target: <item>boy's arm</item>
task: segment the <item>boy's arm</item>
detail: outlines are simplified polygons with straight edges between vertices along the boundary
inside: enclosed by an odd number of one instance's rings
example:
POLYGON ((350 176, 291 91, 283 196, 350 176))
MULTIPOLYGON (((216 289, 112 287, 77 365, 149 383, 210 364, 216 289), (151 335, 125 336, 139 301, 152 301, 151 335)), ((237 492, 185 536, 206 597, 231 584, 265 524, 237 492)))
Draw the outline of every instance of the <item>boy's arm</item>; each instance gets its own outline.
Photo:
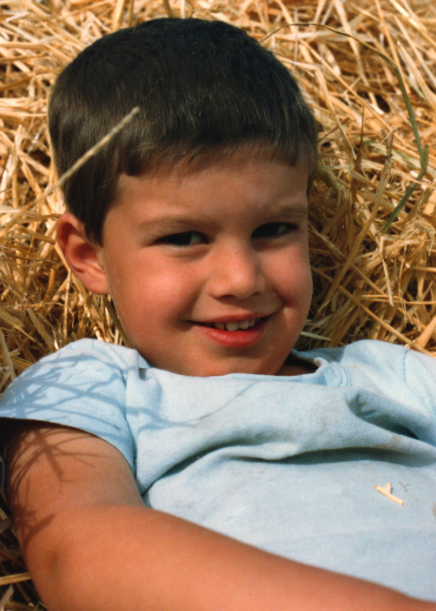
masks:
POLYGON ((78 430, 52 425, 32 423, 20 424, 7 448, 8 488, 13 515, 24 556, 37 588, 49 611, 88 611, 131 609, 138 611, 242 611, 343 611, 436 610, 436 604, 415 601, 388 589, 359 580, 288 561, 164 513, 147 508, 143 504, 129 466, 118 450, 99 438, 78 430))

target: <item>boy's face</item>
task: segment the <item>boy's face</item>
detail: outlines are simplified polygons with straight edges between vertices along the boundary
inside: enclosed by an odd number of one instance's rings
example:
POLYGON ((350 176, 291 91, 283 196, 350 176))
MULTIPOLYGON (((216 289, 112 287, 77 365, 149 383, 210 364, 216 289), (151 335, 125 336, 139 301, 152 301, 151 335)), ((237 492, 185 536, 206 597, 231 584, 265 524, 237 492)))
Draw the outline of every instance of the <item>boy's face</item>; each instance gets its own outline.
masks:
POLYGON ((103 229, 103 246, 98 248, 98 256, 106 277, 107 286, 129 339, 141 355, 156 367, 184 375, 212 376, 238 372, 276 375, 293 347, 303 327, 311 300, 312 284, 308 254, 307 223, 307 173, 304 167, 293 167, 282 161, 257 154, 254 148, 236 154, 232 157, 155 171, 139 177, 120 176, 118 201, 107 213, 103 229))

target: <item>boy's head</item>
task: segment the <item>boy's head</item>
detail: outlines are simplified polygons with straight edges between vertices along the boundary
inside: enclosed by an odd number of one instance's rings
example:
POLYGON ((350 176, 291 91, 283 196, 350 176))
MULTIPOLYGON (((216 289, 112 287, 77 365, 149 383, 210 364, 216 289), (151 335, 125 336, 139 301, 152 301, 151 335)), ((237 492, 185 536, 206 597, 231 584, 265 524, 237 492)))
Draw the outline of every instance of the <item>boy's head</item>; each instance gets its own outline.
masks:
POLYGON ((236 28, 220 22, 161 19, 105 37, 84 51, 60 76, 52 94, 49 113, 50 131, 59 174, 67 170, 75 161, 104 136, 137 105, 141 111, 111 142, 65 183, 64 193, 70 211, 59 220, 58 236, 69 265, 89 290, 99 294, 111 294, 130 343, 153 365, 178 373, 203 376, 239 373, 278 374, 300 333, 309 308, 312 289, 307 240, 307 196, 316 165, 316 123, 292 76, 267 50, 236 28))
POLYGON ((262 144, 274 154, 294 165, 299 161, 307 165, 310 183, 315 172, 317 155, 317 126, 294 78, 272 54, 238 28, 221 22, 195 19, 156 19, 104 37, 83 51, 62 73, 54 86, 49 105, 49 126, 55 161, 60 176, 126 116, 134 107, 139 106, 140 112, 108 145, 64 183, 64 195, 67 206, 83 224, 88 236, 100 244, 106 211, 117 198, 117 183, 119 175, 137 176, 152 168, 170 165, 183 158, 192 159, 218 152, 228 156, 250 143, 262 144))

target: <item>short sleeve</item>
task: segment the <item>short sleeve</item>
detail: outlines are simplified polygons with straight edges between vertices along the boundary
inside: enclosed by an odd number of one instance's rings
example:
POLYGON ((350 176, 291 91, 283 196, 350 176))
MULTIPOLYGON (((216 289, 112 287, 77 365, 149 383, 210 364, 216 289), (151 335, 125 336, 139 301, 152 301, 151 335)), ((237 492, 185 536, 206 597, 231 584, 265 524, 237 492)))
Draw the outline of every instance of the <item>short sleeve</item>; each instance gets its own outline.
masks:
POLYGON ((125 363, 116 351, 117 347, 93 340, 82 340, 71 344, 57 352, 43 359, 23 372, 0 397, 0 418, 8 418, 43 421, 81 429, 104 439, 119 449, 133 469, 133 443, 129 427, 125 417, 126 376, 125 363))

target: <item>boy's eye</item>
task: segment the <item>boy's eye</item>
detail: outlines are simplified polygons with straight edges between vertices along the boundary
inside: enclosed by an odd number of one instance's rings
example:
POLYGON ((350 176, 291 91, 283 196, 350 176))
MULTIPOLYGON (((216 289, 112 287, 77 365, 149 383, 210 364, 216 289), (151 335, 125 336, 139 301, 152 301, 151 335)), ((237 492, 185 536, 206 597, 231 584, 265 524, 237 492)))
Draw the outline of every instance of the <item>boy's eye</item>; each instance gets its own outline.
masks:
POLYGON ((159 239, 157 242, 181 247, 196 245, 197 244, 204 243, 205 237, 199 232, 192 231, 183 232, 169 235, 159 239))
POLYGON ((256 239, 257 238, 275 238, 287 233, 297 227, 293 224, 282 222, 274 222, 265 224, 259 227, 253 232, 252 237, 256 239))

